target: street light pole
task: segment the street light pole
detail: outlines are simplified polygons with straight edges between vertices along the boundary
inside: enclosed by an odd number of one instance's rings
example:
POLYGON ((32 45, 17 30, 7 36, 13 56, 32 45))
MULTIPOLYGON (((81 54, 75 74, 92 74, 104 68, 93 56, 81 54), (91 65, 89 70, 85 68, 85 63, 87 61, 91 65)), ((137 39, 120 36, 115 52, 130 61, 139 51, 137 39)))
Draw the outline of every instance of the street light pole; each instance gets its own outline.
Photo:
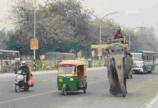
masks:
MULTIPOLYGON (((101 26, 102 22, 101 20, 102 20, 107 16, 118 13, 119 12, 111 12, 106 14, 100 19, 99 24, 99 44, 102 44, 102 30, 101 32, 102 28, 102 24, 101 26)), ((97 16, 93 15, 95 17, 98 19, 99 19, 97 16)), ((99 61, 101 58, 101 56, 99 56, 99 61)))
MULTIPOLYGON (((36 0, 34 0, 34 33, 33 40, 36 40, 36 0)), ((33 50, 34 60, 36 60, 36 49, 33 50)))
MULTIPOLYGON (((100 28, 99 32, 100 31, 99 43, 102 44, 102 30, 101 32, 102 28, 101 21, 100 19, 100 25, 99 30, 100 28)), ((110 15, 112 15, 117 13, 119 12, 111 12, 106 14, 101 18, 103 21, 104 18, 110 15)), ((97 18, 99 17, 94 16, 97 18)))
POLYGON ((131 35, 129 33, 129 49, 131 49, 131 35))
MULTIPOLYGON (((131 49, 131 36, 129 32, 129 49, 131 49)), ((137 28, 141 29, 143 28, 143 29, 146 27, 135 27, 134 29, 133 27, 133 31, 135 29, 139 29, 137 28)))
POLYGON ((102 41, 101 32, 101 22, 100 25, 100 37, 99 42, 101 45, 102 41))
MULTIPOLYGON (((36 9, 34 7, 34 41, 36 38, 36 9)), ((35 49, 33 50, 34 54, 34 60, 36 60, 36 50, 35 49)))

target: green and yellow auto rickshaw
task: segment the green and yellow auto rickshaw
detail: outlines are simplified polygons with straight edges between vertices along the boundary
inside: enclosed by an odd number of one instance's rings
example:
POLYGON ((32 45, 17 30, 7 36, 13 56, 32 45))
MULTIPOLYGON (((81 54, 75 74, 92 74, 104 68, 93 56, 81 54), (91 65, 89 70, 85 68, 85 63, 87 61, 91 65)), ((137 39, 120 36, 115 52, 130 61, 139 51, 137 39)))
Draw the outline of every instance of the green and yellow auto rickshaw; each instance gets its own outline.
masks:
POLYGON ((86 69, 86 65, 85 61, 79 60, 66 60, 62 61, 59 65, 59 70, 57 76, 57 80, 58 90, 61 90, 63 95, 67 95, 67 92, 82 90, 83 90, 84 93, 86 93, 87 85, 87 78, 86 69))

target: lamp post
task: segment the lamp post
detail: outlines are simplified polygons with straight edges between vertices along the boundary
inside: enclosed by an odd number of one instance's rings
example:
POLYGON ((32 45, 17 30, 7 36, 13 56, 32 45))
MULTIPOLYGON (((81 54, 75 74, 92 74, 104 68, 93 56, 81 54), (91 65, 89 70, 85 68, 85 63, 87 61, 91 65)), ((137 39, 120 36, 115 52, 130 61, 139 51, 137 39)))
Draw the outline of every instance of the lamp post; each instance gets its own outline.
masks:
MULTIPOLYGON (((33 0, 34 6, 34 31, 33 40, 36 40, 36 0, 33 0)), ((34 60, 36 60, 36 49, 33 50, 34 60)))
MULTIPOLYGON (((100 19, 99 28, 99 44, 102 44, 102 30, 101 32, 102 28, 101 21, 102 20, 106 17, 110 15, 116 14, 120 12, 111 12, 106 14, 100 19)), ((95 17, 98 19, 99 19, 97 16, 93 15, 95 17)))
MULTIPOLYGON (((131 49, 131 36, 129 32, 129 49, 131 49)), ((138 29, 145 29, 145 27, 139 26, 141 27, 137 27, 133 28, 133 30, 138 29)))
MULTIPOLYGON (((105 14, 99 21, 99 44, 102 44, 102 30, 101 32, 102 28, 102 20, 106 17, 110 15, 117 14, 119 12, 112 12, 105 14)), ((102 49, 98 49, 98 53, 99 59, 100 61, 102 54, 102 49)), ((99 19, 97 16, 93 15, 96 19, 99 19)))

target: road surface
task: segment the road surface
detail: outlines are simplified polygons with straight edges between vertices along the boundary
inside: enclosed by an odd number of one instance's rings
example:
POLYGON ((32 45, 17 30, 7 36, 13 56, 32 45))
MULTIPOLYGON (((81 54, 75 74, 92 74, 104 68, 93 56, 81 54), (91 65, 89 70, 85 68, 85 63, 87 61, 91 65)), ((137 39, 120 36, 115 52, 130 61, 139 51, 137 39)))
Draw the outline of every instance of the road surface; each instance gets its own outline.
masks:
POLYGON ((124 98, 120 97, 116 97, 109 94, 109 84, 107 78, 107 72, 106 68, 98 68, 96 69, 89 69, 87 75, 88 73, 88 87, 86 95, 85 93, 84 95, 82 91, 70 93, 69 92, 68 96, 62 96, 60 91, 57 90, 56 73, 57 72, 47 72, 39 74, 39 73, 34 74, 35 81, 36 83, 35 87, 31 88, 29 92, 25 92, 15 93, 14 90, 14 75, 0 75, 0 108, 104 108, 102 107, 111 108, 144 108, 148 107, 152 108, 151 102, 155 97, 158 91, 158 70, 156 73, 156 71, 151 74, 137 74, 133 75, 133 79, 128 80, 127 83, 128 95, 124 98))

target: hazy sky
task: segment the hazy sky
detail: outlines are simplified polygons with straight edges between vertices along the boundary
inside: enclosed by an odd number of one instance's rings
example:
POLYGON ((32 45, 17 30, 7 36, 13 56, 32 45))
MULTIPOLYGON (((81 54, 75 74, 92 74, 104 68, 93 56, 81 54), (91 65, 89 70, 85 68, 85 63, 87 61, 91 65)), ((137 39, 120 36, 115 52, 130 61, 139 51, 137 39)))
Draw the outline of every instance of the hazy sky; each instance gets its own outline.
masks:
MULTIPOLYGON (((122 26, 134 28, 137 27, 144 26, 148 27, 152 26, 156 29, 155 30, 158 38, 158 0, 80 0, 85 8, 91 9, 96 13, 94 14, 100 18, 101 18, 106 14, 110 12, 114 12, 115 11, 120 12, 117 14, 111 15, 105 18, 112 18, 122 26)), ((8 23, 12 23, 7 20, 11 19, 7 16, 10 14, 10 8, 12 4, 16 0, 0 0, 0 8, 1 6, 0 15, 0 28, 2 28, 5 24, 7 27, 11 24, 6 24, 8 23)), ((45 0, 41 0, 39 1, 43 1, 45 0)))
POLYGON ((114 12, 115 11, 120 12, 117 14, 111 15, 106 18, 112 18, 117 22, 121 24, 122 26, 134 28, 137 27, 148 27, 153 26, 155 29, 157 37, 158 37, 158 0, 82 0, 84 6, 86 7, 94 10, 97 16, 98 16, 101 18, 106 14, 110 12, 114 12))

